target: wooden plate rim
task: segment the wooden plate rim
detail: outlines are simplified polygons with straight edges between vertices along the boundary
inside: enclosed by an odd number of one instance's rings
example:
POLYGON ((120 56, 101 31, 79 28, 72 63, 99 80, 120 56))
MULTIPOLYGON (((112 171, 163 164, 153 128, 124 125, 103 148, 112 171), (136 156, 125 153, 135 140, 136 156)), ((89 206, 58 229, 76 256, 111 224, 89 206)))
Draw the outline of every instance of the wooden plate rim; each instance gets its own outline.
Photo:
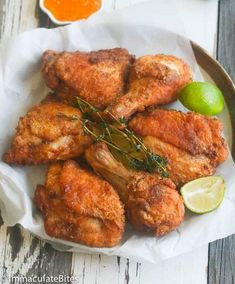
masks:
POLYGON ((234 159, 235 157, 235 86, 232 80, 228 74, 219 62, 213 58, 210 54, 195 42, 191 41, 191 45, 197 62, 202 69, 204 69, 213 80, 223 93, 227 107, 228 107, 232 128, 232 143, 231 152, 234 159))

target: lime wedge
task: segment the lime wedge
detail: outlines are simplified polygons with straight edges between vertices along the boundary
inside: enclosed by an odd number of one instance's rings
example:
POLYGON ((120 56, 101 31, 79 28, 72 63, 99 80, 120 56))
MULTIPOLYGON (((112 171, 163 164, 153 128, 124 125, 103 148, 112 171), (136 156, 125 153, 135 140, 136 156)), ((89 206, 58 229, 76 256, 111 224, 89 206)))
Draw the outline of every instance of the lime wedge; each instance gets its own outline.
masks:
POLYGON ((182 195, 185 205, 189 210, 195 213, 201 214, 209 212, 215 210, 220 204, 223 200, 225 191, 225 183, 222 177, 218 176, 209 176, 211 177, 206 177, 194 180, 186 184, 182 187, 180 191, 182 195))
POLYGON ((224 105, 224 100, 222 92, 221 92, 217 86, 206 82, 193 82, 183 87, 185 88, 181 89, 178 95, 180 102, 187 108, 192 111, 198 112, 198 113, 211 116, 219 114, 223 109, 224 105))

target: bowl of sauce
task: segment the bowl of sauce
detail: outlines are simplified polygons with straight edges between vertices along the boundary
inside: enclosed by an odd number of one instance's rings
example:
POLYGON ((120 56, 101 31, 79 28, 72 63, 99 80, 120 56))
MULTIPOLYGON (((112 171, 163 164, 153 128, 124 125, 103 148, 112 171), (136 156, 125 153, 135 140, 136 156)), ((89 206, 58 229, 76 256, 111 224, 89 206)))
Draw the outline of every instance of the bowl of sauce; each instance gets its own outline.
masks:
POLYGON ((96 12, 100 10, 102 6, 102 0, 40 0, 39 4, 42 11, 46 13, 55 24, 60 25, 68 24, 79 20, 88 18, 91 15, 96 12))

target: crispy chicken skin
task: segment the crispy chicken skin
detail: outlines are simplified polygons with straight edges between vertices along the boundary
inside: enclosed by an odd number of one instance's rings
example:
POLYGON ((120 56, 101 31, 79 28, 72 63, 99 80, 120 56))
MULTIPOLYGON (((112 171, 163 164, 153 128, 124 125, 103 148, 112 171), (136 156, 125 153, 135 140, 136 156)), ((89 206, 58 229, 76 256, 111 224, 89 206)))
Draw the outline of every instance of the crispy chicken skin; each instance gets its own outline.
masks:
POLYGON ((8 152, 4 154, 3 159, 6 162, 12 164, 40 164, 58 160, 64 160, 76 157, 83 153, 85 148, 93 142, 89 136, 84 134, 82 126, 80 121, 81 115, 80 111, 77 109, 57 101, 45 100, 45 102, 33 107, 24 117, 20 118, 15 136, 14 136, 12 144, 8 152))
POLYGON ((192 155, 186 151, 180 149, 168 143, 164 142, 157 138, 152 136, 145 136, 144 139, 144 144, 156 154, 167 158, 168 162, 167 168, 169 175, 170 179, 178 186, 186 183, 192 180, 197 179, 201 177, 213 175, 215 171, 215 167, 211 165, 210 159, 203 155, 192 155))
POLYGON ((112 49, 95 51, 91 52, 82 52, 78 51, 74 52, 61 52, 61 53, 48 50, 43 54, 43 65, 42 70, 47 86, 56 91, 58 96, 64 101, 70 103, 74 102, 76 96, 79 96, 87 101, 97 108, 102 109, 106 107, 118 97, 124 93, 129 69, 134 60, 134 57, 128 53, 127 49, 117 48, 112 49))
POLYGON ((174 110, 154 109, 141 114, 136 115, 129 123, 129 128, 139 135, 146 138, 144 140, 146 145, 156 153, 167 157, 169 162, 169 167, 170 177, 176 184, 188 182, 189 181, 200 177, 212 175, 214 172, 216 167, 227 159, 228 151, 226 143, 221 135, 222 129, 222 123, 217 119, 191 112, 187 113, 184 113, 174 110))
POLYGON ((143 56, 137 59, 131 68, 128 87, 128 92, 123 96, 117 99, 106 111, 111 113, 116 119, 123 117, 128 118, 136 112, 140 112, 144 111, 146 107, 154 105, 162 105, 167 104, 177 99, 177 91, 192 80, 192 73, 190 67, 182 60, 173 56, 160 54, 158 55, 149 55, 143 56))
POLYGON ((93 145, 86 150, 85 154, 87 162, 91 165, 95 172, 101 175, 112 184, 119 194, 121 199, 125 205, 125 209, 129 220, 133 227, 140 230, 151 231, 157 236, 162 236, 169 233, 177 228, 183 220, 184 214, 184 207, 182 198, 176 190, 174 183, 169 179, 163 178, 156 174, 151 174, 143 172, 136 172, 126 169, 121 163, 114 159, 105 143, 99 143, 93 145))
POLYGON ((109 183, 89 172, 80 168, 75 161, 69 160, 65 162, 57 162, 50 165, 47 175, 45 186, 38 185, 35 194, 35 203, 42 213, 44 219, 45 229, 48 235, 56 238, 60 238, 93 247, 112 247, 118 244, 121 239, 124 229, 124 209, 118 195, 109 183))

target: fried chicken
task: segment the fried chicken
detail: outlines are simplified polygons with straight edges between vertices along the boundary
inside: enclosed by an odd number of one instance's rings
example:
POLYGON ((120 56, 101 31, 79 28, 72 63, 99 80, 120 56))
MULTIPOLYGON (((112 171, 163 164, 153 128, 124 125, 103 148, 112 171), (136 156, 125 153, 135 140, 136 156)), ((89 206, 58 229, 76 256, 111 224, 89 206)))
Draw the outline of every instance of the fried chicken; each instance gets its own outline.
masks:
POLYGON ((144 144, 156 154, 167 158, 168 163, 167 168, 169 175, 172 181, 177 185, 181 185, 190 181, 201 177, 213 175, 216 169, 210 164, 210 159, 202 155, 198 155, 194 156, 190 154, 186 151, 180 149, 168 143, 164 142, 157 138, 152 136, 148 136, 144 138, 144 144))
POLYGON ((151 174, 144 172, 137 172, 126 169, 121 163, 114 159, 106 144, 102 143, 98 143, 93 145, 87 149, 85 153, 87 162, 91 165, 95 172, 101 175, 112 184, 119 194, 121 199, 125 205, 125 209, 129 220, 133 227, 140 230, 153 231, 156 236, 162 236, 176 229, 182 221, 184 216, 184 207, 182 198, 176 190, 174 183, 169 179, 163 178, 156 174, 151 174))
POLYGON ((50 165, 47 175, 45 186, 38 185, 35 194, 35 203, 42 213, 45 223, 45 229, 48 235, 56 238, 60 238, 93 247, 111 247, 117 245, 121 239, 124 229, 124 211, 123 206, 116 192, 109 183, 91 173, 80 168, 78 164, 71 160, 64 162, 57 162, 50 165))
POLYGON ((162 105, 167 104, 177 99, 177 91, 192 80, 192 73, 188 65, 180 59, 173 56, 165 55, 146 55, 137 59, 131 69, 128 87, 128 91, 125 95, 118 98, 106 111, 107 112, 117 119, 123 117, 127 119, 136 112, 140 112, 144 111, 146 107, 156 105, 162 105))
POLYGON ((222 125, 218 119, 205 116, 192 112, 184 113, 174 110, 154 109, 141 114, 136 115, 129 123, 130 129, 140 136, 144 137, 144 144, 155 153, 167 157, 169 163, 168 170, 170 174, 170 178, 178 185, 200 177, 212 175, 215 171, 216 167, 227 159, 228 151, 226 143, 221 135, 222 129, 222 125))
POLYGON ((94 106, 101 110, 105 108, 118 97, 124 93, 129 69, 134 60, 134 57, 128 53, 127 49, 117 48, 112 49, 95 51, 91 52, 82 52, 78 51, 74 52, 57 52, 49 50, 43 53, 43 65, 42 70, 47 86, 54 90, 62 100, 71 104, 75 101, 75 97, 79 96, 94 106))
POLYGON ((14 136, 12 144, 8 152, 4 154, 3 159, 6 162, 12 164, 39 164, 59 160, 65 160, 71 158, 77 157, 83 153, 85 148, 92 143, 92 139, 84 133, 80 120, 81 114, 79 110, 60 102, 46 100, 46 101, 32 108, 24 117, 20 118, 15 136, 14 136))

